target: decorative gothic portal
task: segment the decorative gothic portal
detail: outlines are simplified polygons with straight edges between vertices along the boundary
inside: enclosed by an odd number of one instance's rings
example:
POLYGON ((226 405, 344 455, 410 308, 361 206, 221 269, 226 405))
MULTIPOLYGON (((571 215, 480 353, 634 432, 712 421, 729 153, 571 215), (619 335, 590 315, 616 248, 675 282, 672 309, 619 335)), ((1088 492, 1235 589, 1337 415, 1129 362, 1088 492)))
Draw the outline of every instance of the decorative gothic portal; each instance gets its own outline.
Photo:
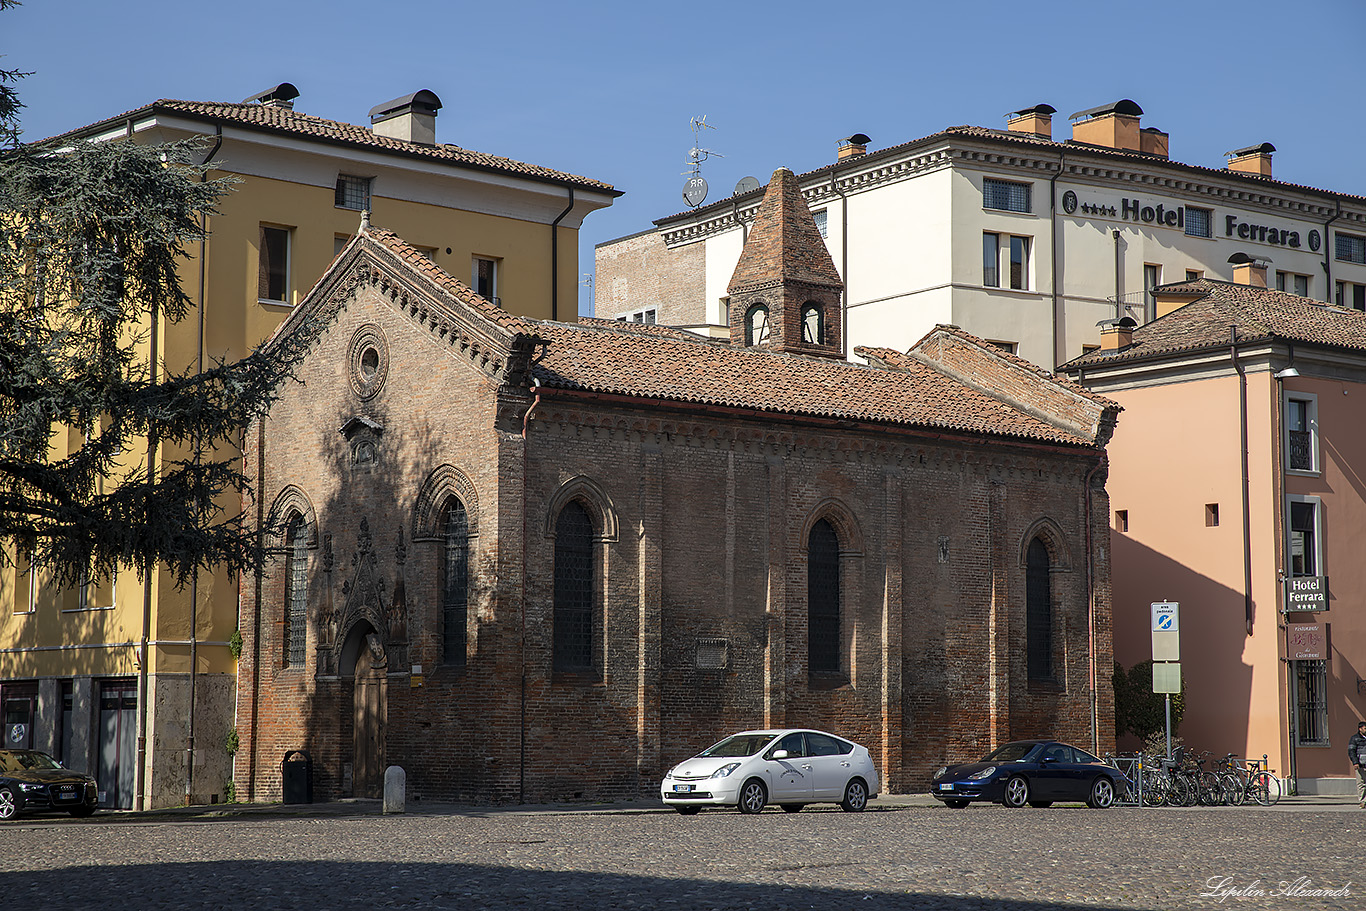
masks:
POLYGON ((385 733, 387 717, 387 681, 388 659, 382 642, 369 623, 361 622, 352 629, 343 648, 343 675, 350 669, 353 683, 352 719, 353 723, 352 761, 353 777, 353 797, 381 797, 385 762, 385 733))

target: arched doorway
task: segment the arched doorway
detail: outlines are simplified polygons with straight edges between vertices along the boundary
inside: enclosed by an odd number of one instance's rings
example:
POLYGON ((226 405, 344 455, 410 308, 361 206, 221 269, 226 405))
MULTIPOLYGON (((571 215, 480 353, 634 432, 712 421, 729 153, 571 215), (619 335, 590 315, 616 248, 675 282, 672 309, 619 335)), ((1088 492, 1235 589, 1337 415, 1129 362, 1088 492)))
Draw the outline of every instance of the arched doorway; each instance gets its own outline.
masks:
POLYGON ((382 797, 385 762, 384 748, 387 713, 387 659, 382 640, 369 623, 362 621, 351 629, 341 654, 341 677, 352 677, 352 797, 382 797))

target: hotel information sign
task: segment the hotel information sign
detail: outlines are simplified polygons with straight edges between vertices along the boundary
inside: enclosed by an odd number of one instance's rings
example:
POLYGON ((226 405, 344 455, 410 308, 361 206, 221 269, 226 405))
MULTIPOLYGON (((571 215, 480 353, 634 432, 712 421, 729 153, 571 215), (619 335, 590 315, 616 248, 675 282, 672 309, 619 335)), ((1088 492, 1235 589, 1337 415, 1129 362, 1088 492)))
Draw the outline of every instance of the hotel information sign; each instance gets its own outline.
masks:
POLYGON ((1328 611, 1327 590, 1327 576, 1301 576, 1286 578, 1285 583, 1285 595, 1282 612, 1321 611, 1328 611))

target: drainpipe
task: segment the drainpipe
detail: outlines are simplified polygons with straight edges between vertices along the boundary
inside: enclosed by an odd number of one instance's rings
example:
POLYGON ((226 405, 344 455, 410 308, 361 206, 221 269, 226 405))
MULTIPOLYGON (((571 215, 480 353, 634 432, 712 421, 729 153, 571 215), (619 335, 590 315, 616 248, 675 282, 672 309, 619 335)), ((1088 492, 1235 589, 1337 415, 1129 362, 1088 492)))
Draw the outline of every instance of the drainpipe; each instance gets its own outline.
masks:
POLYGON ((1247 635, 1251 636, 1253 627, 1253 614, 1251 554, 1249 458, 1248 429, 1248 398, 1246 373, 1238 357, 1237 326, 1230 326, 1230 355, 1232 364, 1239 378, 1240 454, 1242 518, 1245 624, 1247 635))
POLYGON ((1087 622, 1088 628, 1088 669, 1090 681, 1090 699, 1092 742, 1092 753, 1096 755, 1100 753, 1098 725, 1098 678, 1097 674, 1095 620, 1096 609, 1094 575, 1092 481, 1107 461, 1103 451, 1101 459, 1087 474, 1084 480, 1084 514, 1086 545, 1087 622))
POLYGON ((843 286, 841 293, 842 321, 841 332, 841 355, 843 359, 848 360, 849 342, 848 305, 849 289, 848 266, 848 235, 847 194, 839 188, 837 180, 837 165, 831 165, 831 188, 841 199, 841 275, 843 286))
POLYGON ((1115 290, 1116 308, 1115 318, 1120 320, 1124 315, 1124 307, 1121 293, 1122 283, 1122 262, 1120 241, 1121 235, 1119 229, 1112 229, 1112 235, 1114 250, 1115 290))
POLYGON ((1057 370, 1057 365, 1066 359, 1059 353, 1059 305, 1060 297, 1058 285, 1058 239, 1056 195, 1056 182, 1064 171, 1065 156, 1060 154, 1058 171, 1050 180, 1050 221, 1051 277, 1050 286, 1052 290, 1052 355, 1053 361, 1050 369, 1057 370))
MULTIPOLYGON (((186 780, 184 798, 184 805, 188 806, 192 803, 196 720, 197 675, 197 605, 199 572, 197 567, 192 578, 190 598, 190 663, 188 729, 186 744, 186 780)), ((201 238, 199 244, 199 282, 197 328, 198 337, 196 374, 202 374, 205 350, 206 263, 208 222, 208 213, 201 213, 201 238)), ((215 143, 201 164, 206 165, 215 157, 222 145, 222 128, 220 123, 216 128, 215 143)), ((197 465, 201 459, 200 447, 197 440, 195 450, 195 460, 197 465)), ((207 182, 207 173, 201 173, 201 183, 207 182)))
MULTIPOLYGON (((1288 574, 1285 563, 1287 551, 1286 507, 1287 495, 1285 472, 1284 381, 1278 370, 1275 375, 1276 402, 1273 410, 1274 420, 1273 425, 1276 443, 1273 447, 1273 470, 1276 474, 1278 496, 1272 512, 1275 518, 1278 579, 1282 593, 1284 580, 1288 574)), ((1296 745, 1298 720, 1295 713, 1294 694, 1297 683, 1294 678, 1287 638, 1286 615, 1278 610, 1278 626, 1285 632, 1277 646, 1286 646, 1284 661, 1286 674, 1287 742, 1290 793, 1297 793, 1297 764, 1296 745)), ((1294 365, 1294 346, 1292 342, 1288 346, 1288 366, 1294 365)))
POLYGON ((248 759, 247 803, 254 802, 254 796, 257 771, 259 708, 260 696, 261 616, 263 593, 264 530, 265 510, 264 500, 265 482, 265 449, 264 416, 257 419, 256 514, 256 567, 254 571, 254 599, 252 638, 250 721, 250 748, 248 759))
MULTIPOLYGON (((137 746, 134 805, 140 810, 150 809, 146 801, 146 774, 150 652, 149 650, 152 592, 155 564, 154 560, 149 554, 143 561, 143 605, 139 646, 137 746)), ((152 429, 148 434, 146 453, 147 462, 146 473, 148 492, 144 500, 144 519, 150 526, 152 509, 151 489, 155 483, 156 471, 155 466, 158 444, 156 431, 152 429)), ((149 314, 150 330, 149 373, 151 383, 155 384, 159 379, 158 352, 159 312, 154 306, 149 314)))
POLYGON ((1332 303, 1335 299, 1334 295, 1335 291, 1332 273, 1332 251, 1331 235, 1329 229, 1332 223, 1340 218, 1342 214, 1341 199, 1335 199, 1336 210, 1334 215, 1325 221, 1323 242, 1324 246, 1324 259, 1323 266, 1326 276, 1325 302, 1332 303))
MULTIPOLYGON (((558 226, 562 219, 568 215, 575 205, 574 188, 568 186, 569 198, 568 206, 551 222, 552 240, 552 292, 551 296, 552 310, 551 317, 552 321, 558 321, 558 226)), ((574 318, 577 322, 577 309, 574 318)))
POLYGON ((522 435, 523 447, 523 491, 522 552, 523 560, 521 614, 521 651, 519 745, 519 781, 518 804, 525 804, 527 737, 527 627, 528 531, 529 423, 532 413, 540 403, 540 385, 538 380, 532 375, 533 402, 524 415, 522 435))

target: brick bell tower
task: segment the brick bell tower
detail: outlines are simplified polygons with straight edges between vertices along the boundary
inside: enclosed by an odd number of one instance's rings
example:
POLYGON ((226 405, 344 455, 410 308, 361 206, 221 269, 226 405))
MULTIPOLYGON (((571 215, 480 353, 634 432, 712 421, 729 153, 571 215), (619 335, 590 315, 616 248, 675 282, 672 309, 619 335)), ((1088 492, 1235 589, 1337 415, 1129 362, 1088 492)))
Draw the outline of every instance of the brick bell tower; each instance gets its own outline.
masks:
POLYGON ((773 174, 728 287, 730 338, 735 346, 766 347, 771 350, 837 358, 842 357, 842 282, 792 171, 783 168, 773 174))

